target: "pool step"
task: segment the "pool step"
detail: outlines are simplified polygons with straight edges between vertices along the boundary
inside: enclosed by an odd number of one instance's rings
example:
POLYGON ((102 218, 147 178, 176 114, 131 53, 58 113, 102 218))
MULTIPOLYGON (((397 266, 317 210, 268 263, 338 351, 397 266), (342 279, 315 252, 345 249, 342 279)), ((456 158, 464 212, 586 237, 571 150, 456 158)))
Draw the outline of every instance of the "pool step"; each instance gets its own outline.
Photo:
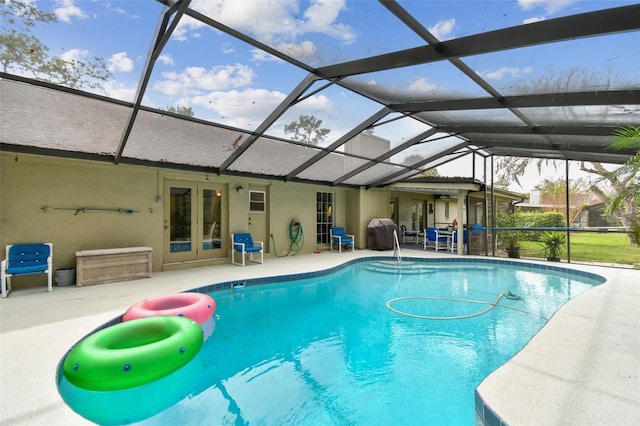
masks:
POLYGON ((376 272, 387 273, 418 274, 422 274, 435 272, 436 268, 432 266, 421 263, 406 261, 399 262, 395 261, 381 261, 377 262, 373 262, 369 265, 365 267, 366 270, 376 272))
POLYGON ((471 264, 467 265, 427 264, 420 262, 404 261, 398 262, 395 260, 391 260, 387 261, 380 261, 372 262, 363 269, 374 272, 389 273, 417 274, 430 273, 441 271, 460 271, 473 269, 474 270, 495 270, 497 267, 493 265, 481 265, 471 264))

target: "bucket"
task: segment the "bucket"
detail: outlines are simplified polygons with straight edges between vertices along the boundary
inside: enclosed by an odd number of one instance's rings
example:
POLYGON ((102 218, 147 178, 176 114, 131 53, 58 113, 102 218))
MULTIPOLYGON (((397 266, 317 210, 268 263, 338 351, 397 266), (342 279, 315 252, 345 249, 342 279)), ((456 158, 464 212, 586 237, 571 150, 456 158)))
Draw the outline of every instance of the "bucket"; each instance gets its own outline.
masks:
POLYGON ((75 280, 76 268, 62 268, 55 270, 55 280, 58 286, 67 286, 75 284, 75 280))

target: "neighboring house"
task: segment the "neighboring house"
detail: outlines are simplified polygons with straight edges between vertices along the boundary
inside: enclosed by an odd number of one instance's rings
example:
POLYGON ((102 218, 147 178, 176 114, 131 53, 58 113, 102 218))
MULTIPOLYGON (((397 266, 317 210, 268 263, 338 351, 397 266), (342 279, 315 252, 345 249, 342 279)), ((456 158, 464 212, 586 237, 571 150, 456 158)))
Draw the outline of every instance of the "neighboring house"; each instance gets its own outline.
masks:
MULTIPOLYGON (((509 191, 498 189, 493 190, 477 179, 462 177, 451 177, 429 176, 405 180, 389 186, 392 210, 398 212, 398 217, 393 218, 399 226, 404 225, 410 230, 423 231, 426 227, 449 228, 456 222, 461 232, 474 224, 480 224, 486 227, 492 227, 494 222, 492 216, 494 200, 497 210, 512 209, 514 204, 520 202, 524 199, 523 195, 509 191)), ((475 254, 485 253, 487 246, 491 240, 491 232, 485 234, 485 238, 476 237, 477 241, 470 253, 475 254)))
POLYGON ((465 177, 451 177, 432 176, 428 177, 419 177, 398 182, 389 186, 392 202, 397 202, 400 215, 396 220, 399 225, 405 225, 409 229, 422 229, 428 226, 441 227, 450 226, 455 219, 460 225, 479 223, 485 225, 491 224, 492 200, 495 199, 497 206, 502 204, 509 206, 522 201, 525 197, 519 193, 498 189, 492 190, 480 181, 476 179, 465 177))
POLYGON ((609 219, 606 214, 606 210, 607 208, 605 204, 600 202, 586 207, 585 210, 586 222, 588 227, 617 227, 622 226, 620 222, 613 220, 609 219))
MULTIPOLYGON (((584 194, 572 194, 571 199, 572 208, 570 212, 571 216, 571 226, 580 227, 604 227, 619 226, 609 221, 605 216, 606 206, 592 193, 589 192, 584 194)), ((566 215, 566 202, 554 203, 545 202, 541 199, 539 190, 532 190, 530 196, 529 202, 518 203, 517 206, 521 211, 542 212, 559 212, 566 215)))

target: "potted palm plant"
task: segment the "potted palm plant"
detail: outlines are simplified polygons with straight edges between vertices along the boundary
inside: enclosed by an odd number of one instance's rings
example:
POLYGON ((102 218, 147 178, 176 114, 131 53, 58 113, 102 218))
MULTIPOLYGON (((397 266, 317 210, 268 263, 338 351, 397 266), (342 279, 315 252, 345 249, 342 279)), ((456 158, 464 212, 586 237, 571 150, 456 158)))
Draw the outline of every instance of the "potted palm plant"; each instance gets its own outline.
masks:
MULTIPOLYGON (((507 253, 509 258, 520 258, 520 254, 522 235, 522 231, 514 229, 508 229, 504 230, 499 230, 498 237, 501 242, 503 248, 507 253)), ((514 213, 498 212, 496 218, 498 228, 517 228, 518 224, 518 221, 514 213)))
POLYGON ((539 243, 542 247, 541 253, 547 260, 559 262, 561 257, 562 252, 566 243, 566 237, 565 233, 556 231, 548 231, 542 233, 539 240, 539 243))
POLYGON ((503 243, 503 248, 507 253, 509 258, 520 258, 520 249, 521 247, 520 242, 520 238, 516 231, 503 231, 503 237, 502 235, 503 243))

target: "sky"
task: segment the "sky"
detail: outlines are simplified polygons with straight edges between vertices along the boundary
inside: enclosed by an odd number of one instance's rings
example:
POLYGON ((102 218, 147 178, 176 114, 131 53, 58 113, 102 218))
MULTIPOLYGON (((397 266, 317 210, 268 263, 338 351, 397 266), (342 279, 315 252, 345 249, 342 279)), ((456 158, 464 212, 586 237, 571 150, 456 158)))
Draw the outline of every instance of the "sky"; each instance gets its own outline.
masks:
MULTIPOLYGON (((254 130, 305 76, 307 72, 188 17, 180 22, 156 63, 143 103, 148 106, 165 109, 171 106, 192 107, 196 117, 247 130, 254 130)), ((312 67, 320 67, 423 45, 424 41, 405 27, 376 1, 314 0, 262 0, 258 1, 192 0, 191 8, 238 30, 312 67)), ((128 101, 133 100, 163 7, 160 3, 149 0, 32 0, 38 8, 55 14, 57 22, 36 27, 32 32, 50 48, 49 55, 86 61, 94 57, 103 57, 114 77, 97 93, 128 101)), ((637 85, 640 53, 638 33, 562 43, 557 49, 538 47, 525 48, 508 54, 500 52, 464 58, 464 62, 503 94, 517 94, 552 75, 578 69, 589 75, 595 85, 637 85)), ((452 1, 400 0, 401 4, 439 39, 446 40, 521 24, 636 3, 631 1, 529 0, 503 1, 452 1)), ((463 94, 473 98, 487 95, 448 63, 436 63, 353 77, 354 81, 400 96, 437 98, 463 94)), ((380 109, 380 105, 338 86, 332 86, 313 95, 291 108, 267 133, 282 138, 284 125, 302 114, 315 115, 331 130, 330 139, 334 140, 380 109)), ((390 140, 392 147, 427 129, 425 125, 409 118, 375 128, 375 134, 390 140)), ((441 174, 457 173, 469 168, 452 165, 439 167, 441 174)), ((409 150, 393 160, 401 163, 404 155, 421 154, 423 146, 409 150)))

